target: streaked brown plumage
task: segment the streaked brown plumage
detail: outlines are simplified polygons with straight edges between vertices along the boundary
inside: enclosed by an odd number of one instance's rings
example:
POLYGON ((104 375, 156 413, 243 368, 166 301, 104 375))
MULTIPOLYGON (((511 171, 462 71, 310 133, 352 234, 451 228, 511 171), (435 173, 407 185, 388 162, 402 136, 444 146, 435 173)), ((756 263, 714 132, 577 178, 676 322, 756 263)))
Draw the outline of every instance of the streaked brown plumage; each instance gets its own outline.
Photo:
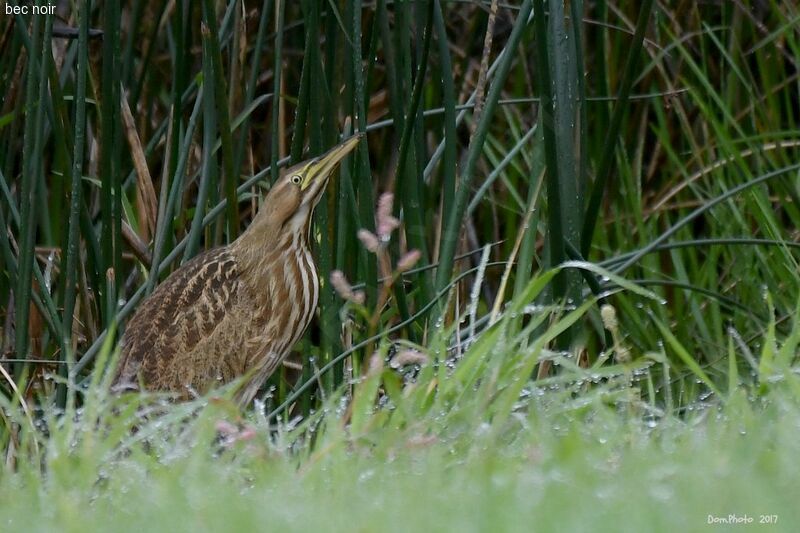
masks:
POLYGON ((351 137, 322 156, 299 164, 285 171, 267 195, 261 208, 246 231, 230 245, 208 251, 197 256, 170 275, 139 307, 123 334, 121 360, 113 386, 118 390, 144 388, 148 390, 172 392, 183 398, 202 393, 243 376, 248 376, 236 395, 241 404, 248 404, 266 379, 271 375, 306 329, 316 308, 319 290, 318 276, 308 243, 311 216, 330 176, 341 160, 357 145, 359 137, 351 137))

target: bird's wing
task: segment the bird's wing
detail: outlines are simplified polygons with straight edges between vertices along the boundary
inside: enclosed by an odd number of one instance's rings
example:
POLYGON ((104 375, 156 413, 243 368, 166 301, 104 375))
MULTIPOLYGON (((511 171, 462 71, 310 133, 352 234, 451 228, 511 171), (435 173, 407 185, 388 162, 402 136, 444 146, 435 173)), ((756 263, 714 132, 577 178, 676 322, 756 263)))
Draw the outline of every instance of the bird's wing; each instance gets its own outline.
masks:
POLYGON ((122 355, 114 385, 117 389, 136 388, 141 379, 150 388, 158 390, 174 390, 176 381, 176 363, 192 351, 202 339, 208 338, 237 301, 240 280, 235 257, 225 248, 218 248, 198 255, 170 275, 140 306, 128 324, 122 340, 122 355))

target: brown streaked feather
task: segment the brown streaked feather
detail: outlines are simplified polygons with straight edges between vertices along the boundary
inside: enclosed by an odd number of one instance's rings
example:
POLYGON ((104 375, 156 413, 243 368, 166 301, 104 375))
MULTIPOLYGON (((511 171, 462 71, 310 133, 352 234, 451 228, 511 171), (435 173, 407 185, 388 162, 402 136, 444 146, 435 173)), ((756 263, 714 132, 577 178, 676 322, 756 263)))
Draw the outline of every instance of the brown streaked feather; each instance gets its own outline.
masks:
MULTIPOLYGON (((198 255, 169 276, 142 304, 128 324, 122 343, 122 355, 115 385, 127 388, 136 388, 141 380, 152 390, 178 390, 191 383, 177 383, 178 377, 174 371, 202 340, 210 336, 222 325, 224 317, 236 304, 239 293, 240 281, 235 259, 227 248, 218 248, 198 255)), ((217 365, 209 361, 195 370, 195 374, 205 374, 217 365)))
POLYGON ((118 390, 138 389, 141 385, 148 390, 172 392, 183 398, 202 393, 246 375, 250 377, 236 396, 243 403, 249 402, 259 387, 275 370, 310 322, 317 304, 318 284, 316 269, 308 251, 307 245, 303 239, 298 245, 303 250, 298 254, 286 253, 291 243, 279 242, 274 251, 255 268, 244 268, 240 252, 234 245, 209 251, 194 258, 172 274, 145 300, 130 321, 122 340, 122 356, 118 373, 113 385, 118 390), (303 291, 301 267, 305 269, 310 289, 303 291))

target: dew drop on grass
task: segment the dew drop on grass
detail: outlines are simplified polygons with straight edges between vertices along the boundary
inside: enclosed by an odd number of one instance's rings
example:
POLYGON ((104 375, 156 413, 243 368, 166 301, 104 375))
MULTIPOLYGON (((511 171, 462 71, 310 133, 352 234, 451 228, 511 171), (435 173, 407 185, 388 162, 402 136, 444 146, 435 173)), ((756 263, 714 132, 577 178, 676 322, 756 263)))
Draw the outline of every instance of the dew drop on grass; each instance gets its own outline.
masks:
POLYGON ((523 314, 527 314, 532 315, 547 312, 548 309, 547 306, 538 304, 530 304, 525 306, 522 310, 523 314))
POLYGON ((655 483, 650 485, 650 494, 656 499, 663 501, 670 501, 673 497, 673 492, 669 485, 661 483, 655 483))

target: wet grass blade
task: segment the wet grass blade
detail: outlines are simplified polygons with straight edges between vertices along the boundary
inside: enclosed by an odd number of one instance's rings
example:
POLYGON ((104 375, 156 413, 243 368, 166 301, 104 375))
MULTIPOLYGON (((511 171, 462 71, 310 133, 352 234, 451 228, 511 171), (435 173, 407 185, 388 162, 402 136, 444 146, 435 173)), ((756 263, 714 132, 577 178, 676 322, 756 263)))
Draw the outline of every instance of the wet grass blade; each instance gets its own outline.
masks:
MULTIPOLYGON (((345 47, 350 47, 353 86, 352 103, 354 122, 359 132, 365 132, 367 128, 368 99, 365 88, 363 62, 361 53, 362 5, 360 0, 354 0, 349 7, 352 11, 350 31, 353 41, 352 45, 345 38, 345 47)), ((353 176, 354 188, 357 192, 358 222, 360 227, 374 232, 375 226, 375 203, 369 153, 367 143, 363 142, 356 147, 353 157, 355 163, 353 176)), ((377 277, 377 262, 374 254, 362 253, 364 271, 360 273, 367 282, 367 303, 374 305, 377 298, 377 287, 375 281, 377 277)))
MULTIPOLYGON (((457 101, 455 93, 452 68, 452 62, 449 49, 449 43, 444 21, 444 10, 439 0, 435 0, 435 5, 433 15, 437 39, 442 89, 442 99, 444 110, 444 130, 443 134, 444 148, 441 165, 442 171, 442 199, 453 198, 455 194, 456 172, 456 147, 457 143, 456 132, 456 118, 455 105, 457 101)), ((442 201, 441 221, 450 221, 452 206, 450 201, 442 201)), ((440 233, 444 229, 444 223, 442 223, 440 233)))
POLYGON ((238 183, 238 169, 234 169, 233 144, 231 130, 230 115, 228 107, 228 93, 222 61, 218 26, 215 8, 212 0, 203 0, 203 16, 206 27, 203 37, 208 43, 208 50, 211 56, 211 68, 212 80, 206 79, 206 83, 213 83, 216 107, 222 144, 222 157, 224 170, 223 183, 224 193, 227 200, 227 231, 229 240, 233 240, 238 236, 239 226, 239 215, 236 206, 236 190, 238 183))
POLYGON ((283 67, 283 59, 282 55, 283 45, 285 4, 285 0, 275 0, 275 28, 274 51, 273 76, 273 92, 271 130, 271 151, 270 156, 271 182, 276 183, 279 174, 277 162, 280 157, 280 130, 279 125, 281 101, 283 97, 281 89, 281 79, 283 67))
MULTIPOLYGON (((421 254, 420 266, 424 266, 429 263, 429 258, 426 241, 426 227, 424 219, 424 208, 421 189, 424 185, 422 174, 408 165, 410 144, 414 132, 428 65, 428 58, 433 30, 433 20, 435 8, 433 2, 429 2, 421 54, 413 86, 409 107, 406 113, 400 142, 398 164, 395 174, 401 194, 405 223, 406 236, 410 248, 419 250, 421 254)), ((421 288, 421 297, 424 302, 430 301, 432 292, 428 273, 417 276, 417 282, 421 288)))
MULTIPOLYGON (((204 91, 203 118, 203 143, 202 164, 196 203, 186 247, 184 253, 184 262, 190 259, 197 253, 202 233, 202 223, 210 185, 216 179, 217 163, 213 150, 217 132, 217 115, 215 109, 219 104, 215 85, 212 81, 213 77, 213 52, 209 40, 205 38, 203 44, 204 91)), ((226 212, 230 212, 230 208, 226 212)))
POLYGON ((121 263, 122 253, 121 222, 122 218, 121 205, 120 147, 121 142, 119 65, 120 13, 120 0, 111 0, 104 5, 104 34, 102 54, 101 105, 101 152, 100 156, 102 232, 101 236, 102 264, 99 269, 107 281, 103 296, 105 325, 109 325, 116 311, 116 304, 118 297, 117 275, 122 275, 121 263))
MULTIPOLYGON (((40 170, 41 155, 40 151, 41 133, 44 121, 44 106, 45 84, 43 74, 47 71, 40 66, 46 63, 49 53, 43 54, 42 17, 33 17, 31 40, 31 45, 28 52, 25 105, 24 149, 22 161, 22 177, 20 193, 20 224, 21 236, 15 293, 15 306, 16 326, 15 349, 17 358, 24 359, 28 357, 29 341, 28 325, 32 286, 32 273, 34 258, 35 236, 34 207, 36 203, 36 178, 40 170)), ((16 363, 14 375, 18 377, 22 375, 23 363, 16 363)), ((44 45, 49 45, 49 36, 45 33, 44 45)))
MULTIPOLYGON (((257 34, 253 47, 250 72, 245 92, 244 102, 248 105, 254 101, 260 69, 262 53, 267 34, 269 15, 272 10, 272 0, 264 0, 261 9, 257 34)), ((235 168, 241 171, 246 145, 249 139, 251 121, 249 113, 240 126, 239 137, 236 149, 236 157, 235 168)))
POLYGON ((152 264, 147 284, 147 291, 151 293, 158 281, 165 245, 168 238, 179 197, 182 191, 185 178, 185 174, 196 124, 201 108, 204 97, 201 87, 196 97, 193 110, 184 135, 184 141, 177 164, 175 172, 168 188, 163 183, 159 203, 159 210, 157 227, 154 242, 152 264))
MULTIPOLYGON (((63 364, 60 369, 60 375, 65 379, 69 374, 70 365, 75 361, 72 351, 72 339, 77 280, 77 266, 79 253, 80 227, 79 217, 82 200, 82 184, 85 136, 86 132, 86 91, 88 68, 88 32, 90 12, 89 0, 83 0, 78 8, 79 36, 77 47, 77 74, 75 94, 75 110, 72 164, 69 215, 67 225, 67 245, 64 276, 65 281, 63 307, 62 336, 62 346, 66 348, 62 357, 63 364)), ((66 405, 66 383, 59 384, 57 396, 57 405, 62 408, 66 405)))
POLYGON ((636 70, 641 52, 644 35, 648 25, 654 2, 650 0, 643 0, 640 9, 635 33, 633 37, 623 73, 617 100, 606 135, 606 141, 596 173, 584 219, 583 228, 581 232, 581 244, 580 251, 584 257, 588 257, 592 242, 602 200, 612 171, 621 123, 628 105, 628 100, 633 82, 636 76, 636 70))
POLYGON ((526 28, 533 4, 533 0, 525 0, 519 11, 497 72, 491 84, 489 92, 485 101, 485 106, 468 151, 466 163, 463 169, 458 186, 451 215, 445 226, 441 241, 441 251, 437 270, 435 287, 438 292, 448 285, 451 276, 457 241, 463 221, 463 217, 467 206, 472 182, 475 174, 476 166, 482 152, 483 144, 487 136, 495 108, 513 61, 513 52, 518 45, 526 28))
MULTIPOLYGON (((563 229, 561 191, 559 168, 560 161, 555 129, 556 121, 554 114, 556 104, 553 93, 553 84, 551 80, 550 52, 548 40, 546 8, 546 0, 539 0, 534 17, 537 36, 536 43, 536 55, 539 73, 539 88, 541 100, 540 110, 546 166, 546 182, 548 214, 547 236, 549 263, 551 267, 561 264, 566 258, 563 229)), ((554 278, 552 286, 552 300, 559 303, 566 295, 566 272, 559 272, 554 278)))

